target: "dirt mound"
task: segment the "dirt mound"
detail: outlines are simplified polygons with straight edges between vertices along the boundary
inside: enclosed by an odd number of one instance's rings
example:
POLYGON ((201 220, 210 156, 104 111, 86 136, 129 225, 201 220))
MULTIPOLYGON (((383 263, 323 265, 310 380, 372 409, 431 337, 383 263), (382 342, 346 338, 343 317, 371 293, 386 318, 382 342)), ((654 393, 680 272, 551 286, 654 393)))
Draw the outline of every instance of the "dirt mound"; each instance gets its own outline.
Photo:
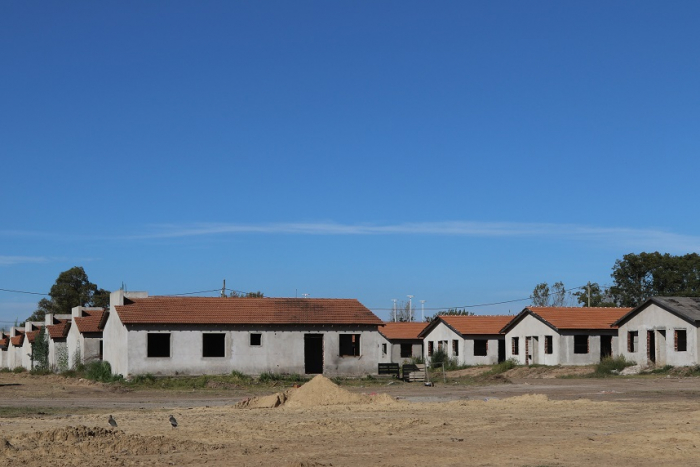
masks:
POLYGON ((163 436, 151 436, 129 435, 120 430, 110 430, 97 427, 73 426, 46 431, 40 431, 0 441, 0 451, 28 451, 77 454, 94 454, 98 453, 111 454, 146 455, 171 453, 185 450, 189 451, 202 452, 223 447, 217 445, 213 446, 195 442, 170 439, 163 436))
POLYGON ((386 394, 357 394, 341 388, 323 375, 318 375, 299 388, 292 388, 286 391, 267 396, 248 399, 236 404, 236 408, 273 408, 281 406, 293 408, 300 408, 320 406, 339 405, 374 404, 386 404, 397 403, 394 398, 386 394))

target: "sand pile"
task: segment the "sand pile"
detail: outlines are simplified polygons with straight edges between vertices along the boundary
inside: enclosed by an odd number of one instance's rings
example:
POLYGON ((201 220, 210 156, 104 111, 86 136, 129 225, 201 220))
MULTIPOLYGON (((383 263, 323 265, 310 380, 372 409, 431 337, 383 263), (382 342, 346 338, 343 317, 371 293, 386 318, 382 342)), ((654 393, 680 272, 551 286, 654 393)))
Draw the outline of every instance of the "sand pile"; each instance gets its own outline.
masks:
POLYGON ((46 431, 40 431, 20 436, 0 439, 0 452, 5 453, 23 451, 45 452, 71 454, 89 454, 93 453, 139 455, 163 454, 181 451, 205 452, 209 450, 223 448, 219 445, 210 445, 189 441, 171 439, 163 436, 151 436, 129 435, 120 430, 110 430, 97 427, 73 426, 46 431))
POLYGON ((267 396, 245 400, 237 404, 237 408, 272 408, 282 406, 293 408, 300 408, 320 406, 368 404, 390 404, 396 402, 394 398, 386 394, 374 394, 370 395, 353 393, 340 387, 322 375, 318 375, 299 388, 292 388, 286 391, 267 396))

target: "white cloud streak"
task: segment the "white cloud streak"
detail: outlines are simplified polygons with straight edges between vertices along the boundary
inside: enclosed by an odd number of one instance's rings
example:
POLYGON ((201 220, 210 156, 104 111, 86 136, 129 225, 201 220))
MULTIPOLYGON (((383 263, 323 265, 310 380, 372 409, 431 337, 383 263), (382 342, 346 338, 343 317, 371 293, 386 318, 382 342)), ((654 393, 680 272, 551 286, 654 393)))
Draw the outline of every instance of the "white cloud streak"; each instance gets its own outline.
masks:
POLYGON ((45 263, 50 261, 50 259, 46 257, 17 256, 4 256, 0 255, 0 266, 6 266, 20 264, 36 264, 45 263))
POLYGON ((700 251, 700 236, 683 235, 662 230, 588 226, 572 224, 491 222, 440 222, 408 223, 388 225, 354 224, 343 224, 327 222, 313 223, 232 224, 220 223, 208 223, 184 225, 163 225, 153 226, 153 231, 146 234, 127 237, 133 239, 179 238, 202 236, 248 234, 338 235, 413 235, 458 236, 488 238, 521 238, 563 240, 617 244, 631 247, 669 251, 700 251))

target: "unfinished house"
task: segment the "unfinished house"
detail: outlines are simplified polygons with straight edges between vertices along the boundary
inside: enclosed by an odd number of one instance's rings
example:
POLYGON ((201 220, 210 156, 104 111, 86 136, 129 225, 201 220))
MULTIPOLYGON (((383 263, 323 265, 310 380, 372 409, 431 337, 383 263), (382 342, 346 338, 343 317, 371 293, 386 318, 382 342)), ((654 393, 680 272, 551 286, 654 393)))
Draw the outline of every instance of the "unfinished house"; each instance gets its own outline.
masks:
POLYGON ((24 330, 13 326, 10 331, 10 342, 8 347, 7 364, 7 368, 12 369, 19 367, 22 367, 22 347, 24 340, 24 330))
POLYGON ((50 369, 64 371, 70 368, 69 363, 67 343, 67 335, 72 323, 72 315, 63 315, 45 314, 45 326, 47 330, 49 346, 48 363, 50 369))
POLYGON ((9 333, 4 332, 0 332, 0 368, 8 368, 8 361, 7 363, 8 355, 8 349, 10 342, 9 333))
POLYGON ((37 322, 31 322, 27 321, 25 324, 25 337, 23 340, 21 350, 21 366, 28 370, 32 370, 34 367, 34 360, 33 345, 41 330, 43 323, 37 322))
POLYGON ((519 364, 566 365, 586 365, 598 363, 605 356, 615 356, 615 352, 618 347, 618 330, 610 326, 632 308, 593 308, 571 307, 527 307, 501 330, 505 335, 507 359, 515 359, 519 364))
POLYGON ((385 322, 383 326, 378 329, 384 339, 381 343, 381 348, 380 363, 398 363, 402 365, 405 363, 409 363, 415 358, 421 358, 423 354, 423 340, 419 335, 427 324, 423 322, 385 322))
POLYGON ((436 316, 420 334, 424 341, 424 353, 426 362, 430 361, 435 351, 440 350, 444 351, 449 359, 454 359, 458 365, 491 365, 505 360, 504 336, 499 331, 513 318, 510 316, 436 316))
POLYGON ((355 299, 163 297, 148 297, 146 292, 112 292, 110 312, 104 328, 104 358, 112 365, 112 372, 126 376, 149 373, 159 375, 192 374, 225 374, 235 370, 248 374, 273 373, 343 375, 377 374, 381 337, 378 328, 383 322, 355 299))
POLYGON ((79 306, 72 308, 72 324, 69 328, 66 341, 67 341, 68 359, 69 366, 73 368, 79 364, 86 364, 95 361, 99 361, 103 359, 103 330, 109 313, 100 307, 83 307, 79 306))
POLYGON ((618 327, 619 338, 617 347, 620 355, 643 366, 688 366, 700 364, 699 355, 698 338, 700 326, 700 297, 652 297, 617 320, 614 325, 618 327))

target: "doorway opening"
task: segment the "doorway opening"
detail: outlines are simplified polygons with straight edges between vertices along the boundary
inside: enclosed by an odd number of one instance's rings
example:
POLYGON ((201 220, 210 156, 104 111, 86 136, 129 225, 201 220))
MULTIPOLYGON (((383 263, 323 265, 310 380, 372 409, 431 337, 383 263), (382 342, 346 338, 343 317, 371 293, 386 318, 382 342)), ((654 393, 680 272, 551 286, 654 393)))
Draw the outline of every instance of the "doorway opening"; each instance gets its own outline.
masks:
POLYGON ((655 335, 654 331, 647 331, 647 357, 650 362, 654 363, 656 362, 655 335))
POLYGON ((304 337, 305 361, 305 374, 323 374, 323 334, 305 334, 304 337))
POLYGON ((601 360, 607 357, 612 357, 612 336, 601 335, 600 340, 601 338, 600 349, 600 358, 601 360))

